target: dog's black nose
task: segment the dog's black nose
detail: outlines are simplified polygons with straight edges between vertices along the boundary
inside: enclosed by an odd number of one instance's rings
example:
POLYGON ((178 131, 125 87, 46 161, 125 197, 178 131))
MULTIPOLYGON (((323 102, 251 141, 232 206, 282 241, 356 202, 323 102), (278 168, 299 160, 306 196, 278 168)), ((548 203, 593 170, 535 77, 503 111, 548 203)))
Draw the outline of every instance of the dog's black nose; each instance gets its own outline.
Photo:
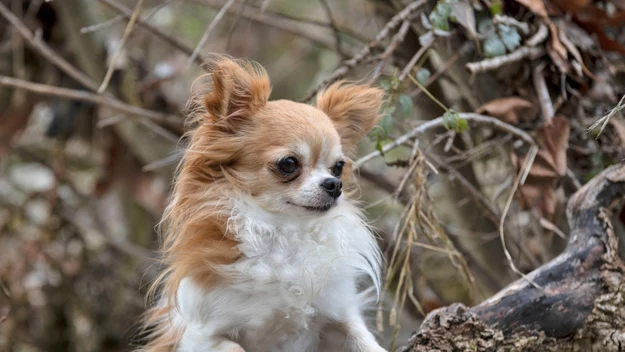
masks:
POLYGON ((341 195, 342 191, 342 181, 337 178, 331 177, 333 178, 328 178, 324 180, 321 184, 321 186, 330 196, 334 198, 338 198, 341 195))

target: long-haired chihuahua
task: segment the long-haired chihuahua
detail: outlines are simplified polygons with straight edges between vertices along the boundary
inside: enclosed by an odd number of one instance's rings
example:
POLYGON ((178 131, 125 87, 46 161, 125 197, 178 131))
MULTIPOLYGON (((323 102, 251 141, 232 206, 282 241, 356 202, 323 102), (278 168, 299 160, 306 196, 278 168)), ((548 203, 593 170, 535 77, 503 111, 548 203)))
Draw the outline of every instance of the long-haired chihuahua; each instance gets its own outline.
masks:
POLYGON ((381 256, 374 237, 360 211, 345 195, 343 184, 350 176, 350 157, 355 151, 357 142, 377 124, 384 92, 367 84, 335 83, 317 95, 315 106, 284 100, 269 101, 271 89, 267 73, 258 64, 218 56, 209 66, 210 89, 192 100, 200 103, 189 117, 191 127, 183 159, 179 166, 172 197, 162 222, 164 271, 153 287, 160 293, 156 304, 147 312, 144 324, 148 340, 143 351, 290 352, 337 351, 384 352, 363 319, 364 292, 380 289, 381 256))

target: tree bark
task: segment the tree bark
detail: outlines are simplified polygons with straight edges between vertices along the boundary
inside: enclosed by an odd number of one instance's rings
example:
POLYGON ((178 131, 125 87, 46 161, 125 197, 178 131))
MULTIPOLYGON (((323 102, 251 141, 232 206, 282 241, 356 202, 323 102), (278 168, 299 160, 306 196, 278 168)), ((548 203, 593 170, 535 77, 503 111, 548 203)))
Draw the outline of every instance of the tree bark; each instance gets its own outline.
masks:
POLYGON ((610 221, 610 212, 625 196, 625 162, 607 169, 597 176, 571 197, 567 207, 567 216, 571 229, 568 247, 558 257, 508 286, 491 298, 472 308, 456 304, 433 311, 428 315, 403 352, 446 351, 623 351, 625 347, 625 264, 618 253, 618 241, 610 221))

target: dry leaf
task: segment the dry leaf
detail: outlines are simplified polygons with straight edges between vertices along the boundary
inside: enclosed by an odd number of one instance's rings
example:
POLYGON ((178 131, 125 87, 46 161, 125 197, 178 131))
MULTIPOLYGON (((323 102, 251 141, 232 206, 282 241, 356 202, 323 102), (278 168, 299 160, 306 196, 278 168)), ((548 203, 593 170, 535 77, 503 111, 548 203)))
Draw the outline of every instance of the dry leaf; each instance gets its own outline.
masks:
MULTIPOLYGON (((529 171, 528 176, 525 183, 519 187, 519 192, 521 204, 524 209, 535 209, 540 211, 540 215, 549 220, 553 218, 558 202, 556 195, 556 188, 559 178, 565 174, 567 169, 567 150, 570 131, 568 120, 556 115, 550 122, 543 125, 537 131, 537 138, 540 148, 529 171)), ((513 152, 512 160, 518 171, 524 163, 524 158, 518 158, 513 152)))
POLYGON ((586 8, 591 2, 590 0, 552 0, 551 2, 557 6, 561 10, 564 12, 576 13, 586 8))
POLYGON ((557 204, 557 199, 555 190, 552 184, 526 184, 519 188, 521 204, 524 209, 535 209, 539 211, 539 215, 551 221, 556 210, 557 204))
POLYGON ((548 21, 548 26, 550 31, 551 37, 551 45, 553 49, 554 50, 559 54, 562 59, 566 59, 567 57, 567 50, 564 45, 560 42, 558 31, 558 30, 554 23, 550 21, 548 21))
POLYGON ((567 35, 567 27, 570 26, 570 23, 562 22, 558 22, 558 30, 560 38, 560 42, 566 47, 568 51, 573 57, 581 66, 582 70, 587 76, 596 81, 598 78, 586 67, 584 63, 580 52, 571 40, 570 41, 567 35))
POLYGON ((543 125, 537 131, 538 136, 537 139, 541 148, 539 152, 545 150, 551 158, 552 163, 555 167, 554 170, 561 176, 565 174, 567 169, 566 154, 570 132, 569 124, 567 120, 560 116, 555 116, 550 122, 543 125))
POLYGON ((547 18, 548 17, 546 8, 544 3, 543 0, 517 0, 515 1, 523 5, 528 8, 531 12, 543 18, 547 18))
MULTIPOLYGON (((533 173, 529 175, 524 184, 519 186, 518 195, 521 207, 525 210, 530 209, 537 210, 540 216, 544 217, 549 220, 553 219, 557 203, 555 188, 557 180, 554 173, 549 166, 545 167, 542 163, 546 160, 541 157, 538 154, 531 168, 533 173)), ((524 158, 518 158, 513 152, 511 155, 512 163, 519 172, 525 161, 524 158)))
POLYGON ((504 98, 499 98, 486 103, 476 109, 476 113, 492 116, 510 124, 516 125, 521 121, 525 121, 533 119, 535 116, 537 111, 535 105, 531 102, 525 99, 518 97, 506 97, 504 98))
POLYGON ((474 11, 471 5, 467 2, 453 2, 449 4, 452 10, 452 14, 455 18, 456 22, 464 28, 469 34, 471 38, 476 38, 476 23, 474 11))
POLYGON ((564 74, 568 74, 570 72, 571 68, 571 64, 567 59, 562 57, 559 53, 558 54, 551 44, 547 48, 547 52, 549 56, 552 60, 555 65, 557 66, 559 71, 564 74))
POLYGON ((556 179, 559 177, 558 166, 554 158, 547 150, 541 149, 537 154, 528 175, 536 178, 545 179, 556 179))

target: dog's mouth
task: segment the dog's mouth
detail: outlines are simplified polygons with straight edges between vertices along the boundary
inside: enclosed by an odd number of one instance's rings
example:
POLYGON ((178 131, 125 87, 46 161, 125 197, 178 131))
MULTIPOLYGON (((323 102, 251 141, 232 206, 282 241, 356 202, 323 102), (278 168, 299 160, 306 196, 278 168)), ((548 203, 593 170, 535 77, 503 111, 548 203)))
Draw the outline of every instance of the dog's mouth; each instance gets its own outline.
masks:
POLYGON ((312 206, 297 204, 289 201, 288 203, 292 205, 295 205, 310 211, 317 212, 325 212, 331 209, 336 203, 336 201, 332 202, 322 205, 318 205, 312 206))

